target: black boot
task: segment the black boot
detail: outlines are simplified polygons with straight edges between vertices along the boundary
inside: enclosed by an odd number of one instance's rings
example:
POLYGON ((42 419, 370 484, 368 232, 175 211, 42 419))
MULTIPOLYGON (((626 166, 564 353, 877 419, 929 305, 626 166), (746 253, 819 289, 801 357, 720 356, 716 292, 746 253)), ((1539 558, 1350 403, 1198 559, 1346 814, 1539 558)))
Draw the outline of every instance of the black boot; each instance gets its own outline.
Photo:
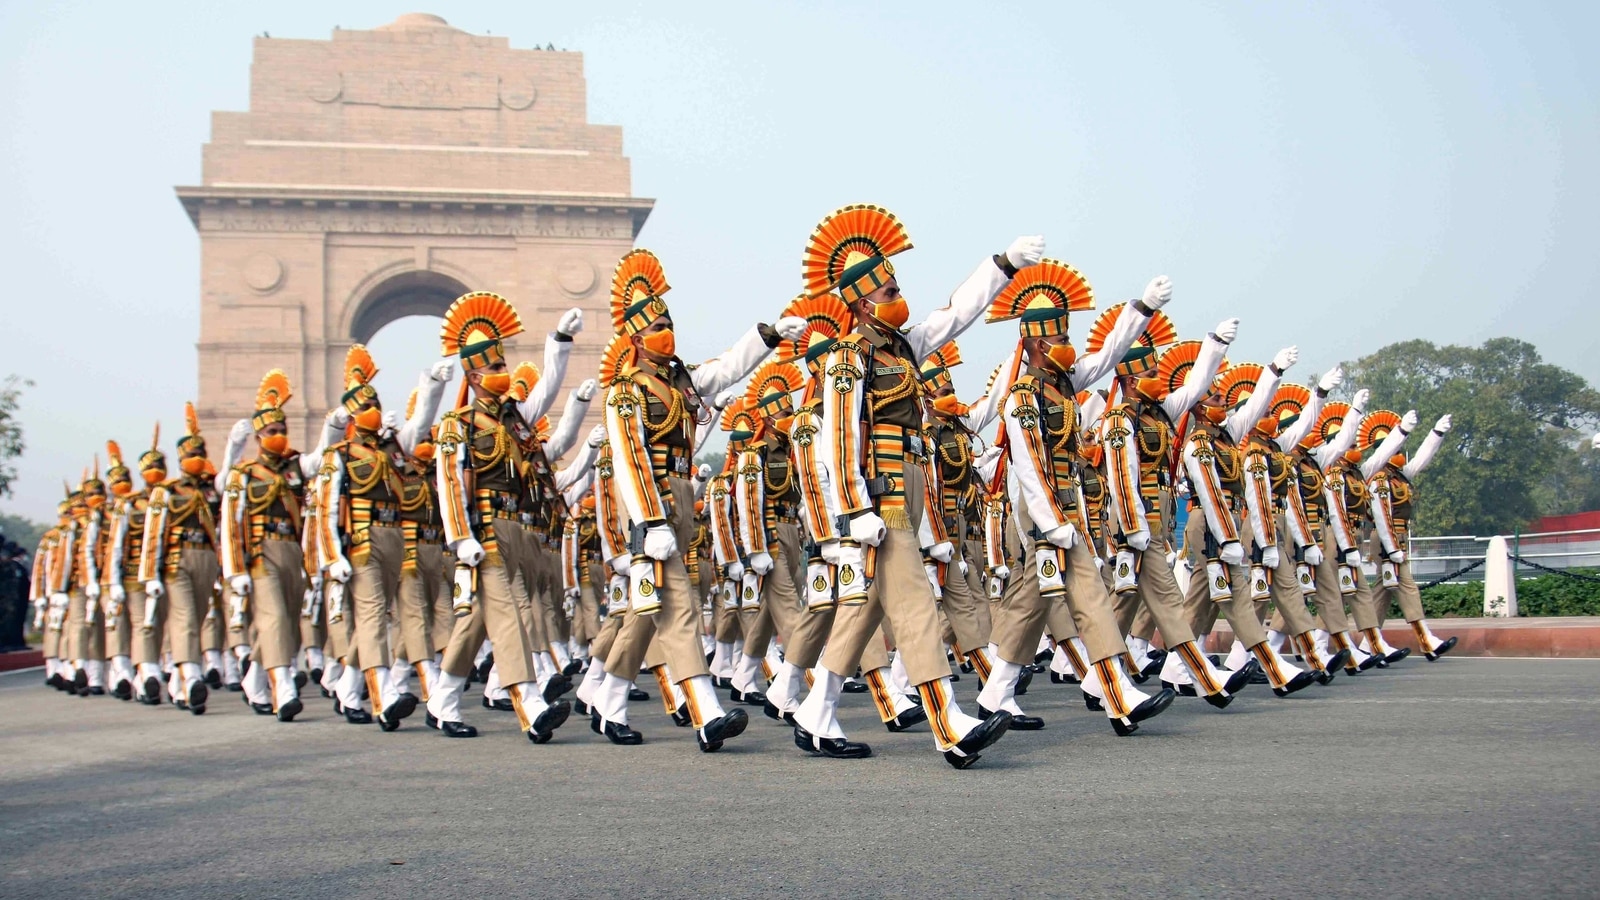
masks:
POLYGON ((642 744, 643 740, 642 734, 626 725, 605 721, 602 727, 602 733, 611 743, 617 745, 630 746, 642 744))
POLYGON ((1137 730, 1139 722, 1152 718, 1167 709, 1176 697, 1170 689, 1163 689, 1160 693, 1146 700, 1130 711, 1126 722, 1120 719, 1111 719, 1114 730, 1119 736, 1129 736, 1137 730))
POLYGON ((890 732, 903 732, 927 720, 927 714, 921 706, 913 706, 884 723, 890 732))
POLYGON ((795 743, 798 748, 811 754, 840 759, 863 759, 872 756, 872 751, 868 744, 860 742, 853 742, 840 738, 823 738, 815 736, 797 724, 794 728, 795 743))
POLYGON ((418 698, 413 694, 408 692, 399 694, 395 701, 385 708, 377 715, 376 719, 382 730, 386 732, 396 731, 400 726, 400 722, 414 712, 418 704, 418 698))
MULTIPOLYGON (((1012 714, 1010 730, 1029 731, 1043 730, 1045 723, 1042 718, 1035 716, 1012 714)), ((978 708, 981 716, 986 719, 995 714, 980 704, 978 708)))
POLYGON ((557 700, 535 719, 527 733, 529 741, 536 744, 546 743, 552 738, 554 730, 560 727, 569 717, 571 710, 570 702, 563 700, 557 700))
POLYGON ((974 728, 953 748, 944 752, 945 759, 953 768, 964 769, 976 763, 980 757, 980 752, 997 741, 1010 728, 1013 717, 1011 713, 1001 710, 986 718, 984 722, 974 728))
POLYGON ((711 753, 721 749, 725 740, 736 737, 744 731, 748 724, 748 716, 744 710, 736 708, 713 720, 696 731, 697 740, 702 752, 711 753))
POLYGON ((1282 688, 1274 687, 1274 694, 1279 697, 1287 697, 1317 682, 1315 677, 1310 671, 1301 671, 1282 688))
POLYGON ((1452 636, 1441 643, 1431 652, 1425 652, 1425 659, 1429 662, 1435 662, 1453 649, 1458 644, 1458 637, 1452 636))

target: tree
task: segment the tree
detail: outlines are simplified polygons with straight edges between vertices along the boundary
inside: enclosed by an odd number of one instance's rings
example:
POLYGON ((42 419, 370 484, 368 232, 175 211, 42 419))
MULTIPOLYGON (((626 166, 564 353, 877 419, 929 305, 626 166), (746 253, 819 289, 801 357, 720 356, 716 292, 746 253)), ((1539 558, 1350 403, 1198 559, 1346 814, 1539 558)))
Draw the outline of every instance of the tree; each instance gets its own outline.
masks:
MULTIPOLYGON (((1452 414, 1454 426, 1437 457, 1418 482, 1417 530, 1423 534, 1509 534, 1549 511, 1586 477, 1595 477, 1597 466, 1583 463, 1578 446, 1600 420, 1600 396, 1580 375, 1543 362, 1533 345, 1513 338, 1494 338, 1479 347, 1439 346, 1421 339, 1394 344, 1346 365, 1346 390, 1365 387, 1372 391, 1372 408, 1417 409, 1421 418, 1420 432, 1443 414, 1452 414)), ((1407 447, 1413 451, 1420 440, 1413 439, 1407 447)))
POLYGON ((9 496, 17 473, 15 468, 9 461, 19 457, 25 448, 22 427, 16 416, 23 387, 32 387, 32 382, 13 374, 0 383, 0 496, 9 496))
POLYGON ((6 539, 19 545, 28 553, 32 554, 38 546, 39 541, 49 526, 14 514, 0 513, 0 532, 6 539))

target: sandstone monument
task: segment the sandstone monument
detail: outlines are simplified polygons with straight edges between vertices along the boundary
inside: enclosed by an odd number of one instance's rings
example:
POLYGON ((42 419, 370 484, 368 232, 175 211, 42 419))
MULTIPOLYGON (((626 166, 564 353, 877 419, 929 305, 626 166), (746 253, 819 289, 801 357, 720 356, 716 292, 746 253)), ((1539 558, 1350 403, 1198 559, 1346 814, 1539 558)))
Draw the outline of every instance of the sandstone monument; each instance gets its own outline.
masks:
MULTIPOLYGON (((458 294, 479 289, 501 293, 517 306, 529 331, 512 343, 512 358, 540 359, 542 343, 563 309, 584 307, 589 325, 572 357, 572 384, 596 368, 608 329, 606 302, 610 269, 630 249, 654 202, 631 196, 630 162, 622 154, 621 127, 588 123, 582 53, 511 48, 508 38, 468 34, 431 15, 413 13, 370 31, 336 30, 330 41, 255 38, 248 112, 214 112, 211 139, 202 149, 202 184, 176 190, 201 239, 200 415, 205 432, 220 437, 234 420, 249 412, 260 376, 275 365, 287 371, 296 388, 289 419, 297 446, 310 446, 311 427, 340 396, 344 351, 403 315, 440 314, 458 294)), ((389 397, 387 407, 399 410, 405 397, 389 397)))

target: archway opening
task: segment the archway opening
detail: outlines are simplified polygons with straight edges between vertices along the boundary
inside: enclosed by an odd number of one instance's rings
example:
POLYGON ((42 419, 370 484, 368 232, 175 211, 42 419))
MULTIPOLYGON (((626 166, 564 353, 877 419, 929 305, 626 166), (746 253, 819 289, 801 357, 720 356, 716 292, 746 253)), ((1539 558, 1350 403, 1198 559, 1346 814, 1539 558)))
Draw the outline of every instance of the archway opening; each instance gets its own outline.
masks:
MULTIPOLYGON (((408 396, 417 385, 420 373, 440 359, 439 333, 443 314, 454 300, 469 289, 454 279, 434 272, 416 271, 401 274, 382 282, 364 298, 351 321, 350 336, 353 341, 366 344, 379 368, 374 384, 385 409, 403 419, 408 396)), ((441 405, 442 410, 452 409, 460 376, 457 372, 441 405)))

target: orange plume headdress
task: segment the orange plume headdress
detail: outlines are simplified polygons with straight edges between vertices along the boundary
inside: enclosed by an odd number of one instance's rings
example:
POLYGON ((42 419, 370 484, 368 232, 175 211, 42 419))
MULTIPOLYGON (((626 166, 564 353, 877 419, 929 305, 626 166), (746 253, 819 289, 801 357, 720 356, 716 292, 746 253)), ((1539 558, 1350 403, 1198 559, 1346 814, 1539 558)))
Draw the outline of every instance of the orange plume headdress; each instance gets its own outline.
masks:
POLYGON ((1402 419, 1400 415, 1390 410, 1375 410, 1364 417, 1360 422, 1357 437, 1357 448, 1363 452, 1367 451, 1380 442, 1394 430, 1400 427, 1402 419))
POLYGON ((1282 383, 1268 406, 1268 410, 1260 425, 1269 426, 1264 429, 1274 434, 1280 434, 1298 419, 1311 400, 1310 389, 1302 385, 1291 383, 1282 383))
POLYGON ((782 313, 782 317, 795 317, 805 319, 806 329, 794 339, 784 341, 778 348, 778 357, 785 360, 804 359, 809 367, 826 354, 831 346, 852 327, 852 315, 849 309, 837 295, 824 293, 816 297, 803 293, 790 302, 782 313))
POLYGON ((963 362, 957 344, 951 340, 932 353, 923 363, 919 371, 920 380, 928 391, 936 391, 952 383, 949 369, 963 362))
POLYGON ((630 336, 639 332, 669 312, 663 297, 670 290, 661 263, 654 253, 645 249, 635 249, 622 257, 615 268, 611 284, 610 306, 613 329, 617 334, 630 336))
POLYGON ((1331 441, 1343 428, 1350 412, 1349 404, 1342 401, 1333 401, 1323 404, 1316 423, 1303 443, 1311 447, 1331 441))
POLYGON ((139 456, 139 466, 141 472, 157 469, 165 470, 166 464, 164 453, 159 449, 160 433, 160 424, 158 420, 155 424, 150 448, 139 456))
POLYGON ((802 272, 806 293, 813 298, 834 290, 849 304, 874 292, 894 276, 894 269, 888 258, 913 248, 903 225, 895 215, 877 206, 859 204, 842 207, 822 220, 810 235, 805 249, 802 272))
MULTIPOLYGON (((1156 368, 1158 352, 1163 348, 1177 342, 1178 336, 1175 326, 1164 312, 1157 310, 1149 319, 1143 332, 1137 336, 1116 367, 1116 374, 1120 376, 1141 376, 1156 368)), ((1102 312, 1095 320, 1085 344, 1085 352, 1090 353, 1100 352, 1124 311, 1125 304, 1120 304, 1102 312)))
POLYGON ((285 422, 286 418, 283 408, 292 395, 291 384, 286 374, 280 369, 271 369, 263 378, 259 385, 255 400, 255 410, 252 417, 252 425, 255 430, 259 431, 271 424, 285 422))
POLYGON ((608 343, 603 352, 598 373, 598 383, 602 390, 609 387, 615 379, 634 365, 634 349, 630 341, 622 335, 614 335, 608 343))
POLYGON ((538 382, 540 378, 540 372, 532 363, 525 361, 517 365, 512 374, 509 395, 518 402, 525 401, 533 388, 538 382))
POLYGON ((376 401, 378 395, 370 383, 378 370, 370 353, 363 344, 355 344, 350 347, 346 354, 344 365, 345 370, 344 383, 345 390, 340 401, 348 412, 355 414, 365 401, 376 401))
POLYGON ((1259 363, 1243 363, 1230 367, 1218 376, 1214 391, 1220 395, 1224 406, 1231 409, 1240 405, 1251 396, 1261 376, 1263 368, 1259 363))
POLYGON ((441 355, 458 355, 464 370, 470 371, 488 366, 504 359, 503 341, 523 331, 523 325, 515 309, 505 298, 491 292, 479 291, 463 295, 455 300, 445 314, 441 332, 441 355))
POLYGON ((109 465, 106 472, 107 480, 117 482, 130 480, 130 471, 124 462, 122 452, 118 443, 113 440, 108 440, 106 444, 109 465))
POLYGON ((201 432, 197 414, 192 401, 185 401, 185 416, 186 434, 178 440, 177 444, 180 454, 200 455, 204 456, 206 452, 205 440, 201 432))
POLYGON ((806 379, 793 363, 772 361, 765 364, 753 374, 744 394, 745 406, 759 409, 762 414, 771 418, 781 418, 791 413, 793 409, 792 393, 803 388, 806 379))
POLYGON ((1052 259, 1044 259, 1040 263, 1021 269, 989 306, 984 321, 994 322, 1021 318, 1021 332, 1024 337, 1056 336, 1067 332, 1069 312, 1087 310, 1095 307, 1092 287, 1080 272, 1068 264, 1052 259))

